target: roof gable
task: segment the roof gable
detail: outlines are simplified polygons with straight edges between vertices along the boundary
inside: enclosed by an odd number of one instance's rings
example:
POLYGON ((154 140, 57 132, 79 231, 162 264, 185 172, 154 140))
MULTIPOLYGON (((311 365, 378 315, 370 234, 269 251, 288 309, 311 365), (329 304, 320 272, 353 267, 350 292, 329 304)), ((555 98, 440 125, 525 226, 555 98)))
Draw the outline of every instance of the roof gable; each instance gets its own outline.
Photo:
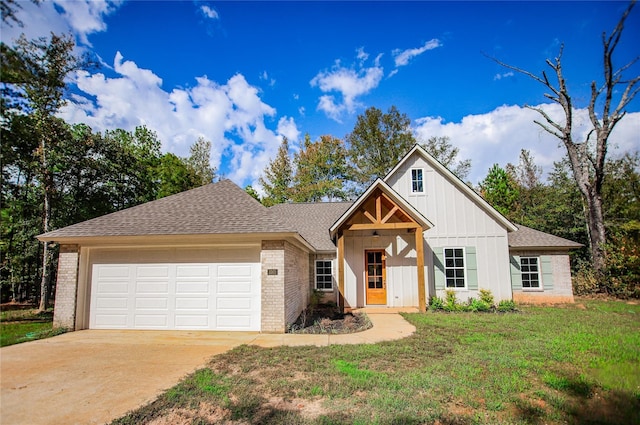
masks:
MULTIPOLYGON (((418 224, 424 229, 433 228, 433 224, 382 180, 378 178, 351 206, 330 228, 330 233, 332 240, 340 228, 360 210, 362 210, 366 203, 379 192, 385 196, 391 203, 396 205, 397 208, 391 207, 382 221, 385 222, 395 214, 400 213, 406 215, 409 219, 418 224)), ((381 217, 375 217, 368 215, 369 222, 380 221, 381 217)), ((366 211, 362 214, 367 215, 366 211)), ((395 223, 389 223, 390 226, 395 223)))
POLYGON ((396 173, 400 172, 413 155, 419 155, 431 168, 442 176, 458 190, 473 201, 478 207, 492 218, 509 232, 517 231, 517 226, 512 223, 505 217, 488 203, 477 193, 443 165, 427 152, 420 145, 415 145, 396 165, 383 179, 387 183, 396 173))
POLYGON ((229 180, 224 180, 210 184, 79 223, 46 233, 37 237, 43 241, 57 241, 61 239, 106 236, 192 235, 213 234, 296 232, 294 228, 283 221, 239 187, 229 180))

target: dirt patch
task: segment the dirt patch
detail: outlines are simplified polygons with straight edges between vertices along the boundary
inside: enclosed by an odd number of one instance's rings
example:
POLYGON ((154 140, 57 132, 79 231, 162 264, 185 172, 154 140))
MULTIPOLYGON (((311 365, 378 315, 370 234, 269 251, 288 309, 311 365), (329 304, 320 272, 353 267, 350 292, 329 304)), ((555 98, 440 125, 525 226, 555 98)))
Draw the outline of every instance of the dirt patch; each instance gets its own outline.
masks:
POLYGON ((289 329, 289 333, 308 334, 342 334, 360 332, 371 328, 372 324, 366 314, 360 312, 350 313, 341 313, 335 306, 322 304, 312 309, 304 310, 298 319, 289 329))
POLYGON ((208 423, 220 423, 225 422, 230 418, 231 412, 227 409, 201 402, 198 409, 177 408, 169 410, 166 414, 149 422, 148 425, 190 425, 196 422, 196 420, 204 420, 208 423))

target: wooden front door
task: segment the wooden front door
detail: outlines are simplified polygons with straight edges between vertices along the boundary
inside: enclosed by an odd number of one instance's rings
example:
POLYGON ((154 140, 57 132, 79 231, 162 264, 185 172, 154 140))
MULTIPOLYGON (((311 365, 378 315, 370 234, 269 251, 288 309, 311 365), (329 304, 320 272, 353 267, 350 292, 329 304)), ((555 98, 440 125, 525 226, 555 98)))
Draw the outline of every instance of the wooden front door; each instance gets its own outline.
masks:
POLYGON ((366 301, 367 305, 387 305, 386 274, 385 262, 386 256, 384 250, 365 250, 365 257, 366 283, 366 301))

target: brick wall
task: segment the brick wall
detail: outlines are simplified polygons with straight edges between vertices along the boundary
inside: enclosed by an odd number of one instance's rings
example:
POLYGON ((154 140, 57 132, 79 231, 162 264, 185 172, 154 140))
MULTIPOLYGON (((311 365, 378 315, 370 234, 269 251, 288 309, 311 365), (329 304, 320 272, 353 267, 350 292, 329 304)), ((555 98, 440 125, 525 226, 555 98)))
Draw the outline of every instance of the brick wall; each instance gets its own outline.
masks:
POLYGON ((285 280, 285 241, 262 241, 261 258, 261 280, 262 284, 261 297, 261 328, 262 332, 273 333, 285 333, 285 325, 284 294, 285 280), (277 274, 269 274, 269 270, 275 270, 277 274))
POLYGON ((307 307, 310 295, 309 278, 309 254, 303 250, 286 241, 263 241, 261 253, 261 276, 262 280, 261 303, 261 331, 269 333, 284 333, 288 325, 293 324, 303 309, 307 307))
POLYGON ((526 256, 550 256, 551 262, 553 281, 553 288, 540 291, 533 291, 513 290, 513 298, 515 302, 536 304, 551 303, 573 303, 574 301, 570 268, 570 263, 569 254, 560 252, 558 253, 553 252, 533 251, 518 251, 510 253, 513 255, 526 256))
POLYGON ((285 241, 285 279, 284 286, 285 308, 285 325, 290 325, 296 321, 303 309, 307 307, 310 295, 309 278, 309 254, 301 249, 285 241))
POLYGON ((57 279, 55 298, 53 328, 67 328, 75 331, 76 301, 78 279, 79 249, 77 245, 61 245, 59 251, 57 279))

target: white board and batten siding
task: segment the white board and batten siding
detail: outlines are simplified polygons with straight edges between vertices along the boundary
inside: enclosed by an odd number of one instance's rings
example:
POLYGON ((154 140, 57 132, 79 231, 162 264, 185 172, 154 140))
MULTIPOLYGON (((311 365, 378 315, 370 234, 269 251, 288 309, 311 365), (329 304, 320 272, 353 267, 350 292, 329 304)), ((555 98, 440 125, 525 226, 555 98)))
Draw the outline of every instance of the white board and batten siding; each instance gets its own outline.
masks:
POLYGON ((387 293, 387 299, 386 306, 393 307, 418 306, 416 251, 414 247, 414 234, 407 233, 399 236, 393 235, 382 235, 373 239, 370 234, 352 235, 345 239, 345 299, 348 306, 366 306, 365 260, 364 255, 365 250, 383 249, 385 253, 387 293))
MULTIPOLYGON (((414 152, 394 173, 386 178, 386 182, 399 194, 434 224, 433 228, 423 232, 426 243, 425 256, 425 267, 429 267, 428 263, 433 263, 433 255, 443 248, 454 247, 461 247, 475 253, 475 257, 478 289, 490 289, 496 300, 512 299, 508 241, 506 228, 486 211, 480 203, 460 188, 449 178, 433 167, 419 153, 414 152), (424 193, 412 193, 411 169, 423 169, 424 193)), ((464 290, 456 289, 459 300, 465 301, 470 297, 477 297, 477 289, 470 289, 468 284, 464 290)), ((435 288, 434 273, 426 273, 429 288, 435 288)), ((436 289, 438 296, 444 296, 444 289, 436 289)), ((427 296, 433 295, 427 291, 427 296)))
POLYGON ((91 253, 90 266, 91 274, 89 327, 93 329, 226 330, 260 331, 260 276, 259 247, 235 249, 210 248, 206 249, 185 249, 173 248, 146 250, 125 249, 115 250, 96 250, 91 253))

